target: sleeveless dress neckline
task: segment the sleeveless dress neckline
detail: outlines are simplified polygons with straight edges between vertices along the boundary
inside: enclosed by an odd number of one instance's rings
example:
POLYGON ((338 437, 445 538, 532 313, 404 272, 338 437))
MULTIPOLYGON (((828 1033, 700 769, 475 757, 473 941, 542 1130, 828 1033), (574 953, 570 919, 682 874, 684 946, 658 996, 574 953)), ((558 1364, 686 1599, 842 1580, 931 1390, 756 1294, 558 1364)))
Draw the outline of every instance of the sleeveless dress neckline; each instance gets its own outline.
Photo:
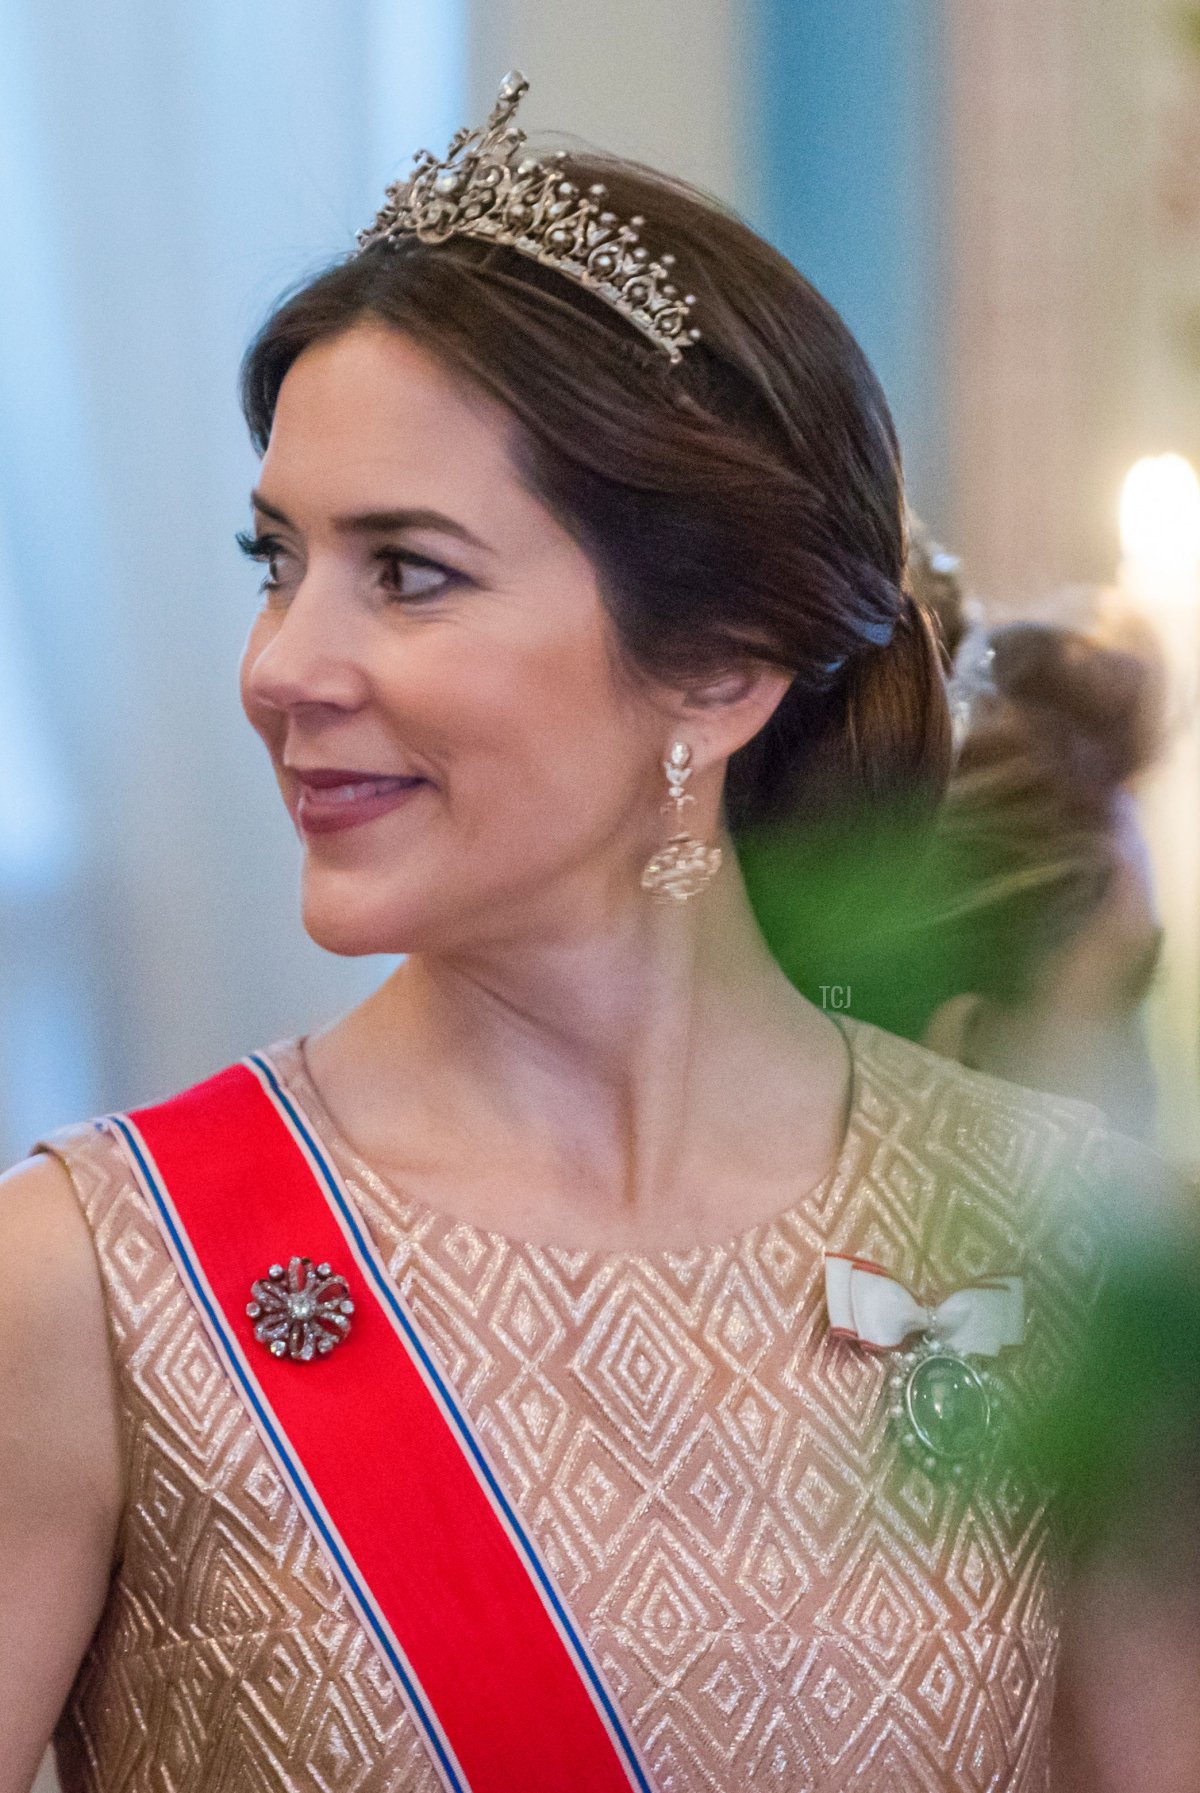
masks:
POLYGON ((701 1255, 732 1258, 755 1246, 769 1231, 806 1210, 822 1208, 827 1196, 852 1170, 863 1107, 865 1082, 853 1031, 864 1024, 831 1015, 843 1038, 849 1062, 849 1082, 843 1133, 834 1164, 824 1176, 781 1209, 736 1234, 683 1246, 661 1246, 635 1250, 571 1245, 563 1242, 528 1239, 481 1225, 410 1195, 376 1170, 347 1137, 326 1104, 308 1065, 305 1035, 274 1045, 265 1054, 291 1093, 305 1110, 331 1153, 386 1204, 400 1205, 430 1227, 451 1231, 463 1227, 490 1245, 525 1251, 567 1255, 580 1265, 667 1263, 701 1255))

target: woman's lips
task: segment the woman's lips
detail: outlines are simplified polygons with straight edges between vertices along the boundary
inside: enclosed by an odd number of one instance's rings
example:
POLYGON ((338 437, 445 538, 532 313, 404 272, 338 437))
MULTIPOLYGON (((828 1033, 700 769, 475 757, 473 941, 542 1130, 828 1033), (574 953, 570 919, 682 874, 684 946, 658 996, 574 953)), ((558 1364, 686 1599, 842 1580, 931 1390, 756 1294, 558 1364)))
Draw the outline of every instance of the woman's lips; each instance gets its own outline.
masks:
POLYGON ((360 826, 394 809, 408 800, 415 791, 423 787, 427 781, 416 777, 374 777, 351 773, 337 774, 323 773, 297 776, 297 791, 293 811, 297 826, 305 834, 331 833, 360 826))

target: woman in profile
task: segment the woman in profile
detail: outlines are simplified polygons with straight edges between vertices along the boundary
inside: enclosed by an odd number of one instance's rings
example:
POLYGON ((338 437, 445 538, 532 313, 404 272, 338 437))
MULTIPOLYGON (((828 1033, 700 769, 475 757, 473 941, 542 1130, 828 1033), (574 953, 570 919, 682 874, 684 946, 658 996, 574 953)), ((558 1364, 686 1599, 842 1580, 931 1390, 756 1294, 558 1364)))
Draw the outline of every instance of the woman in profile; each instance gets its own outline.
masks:
POLYGON ((977 1069, 1097 1104, 1121 1131, 1144 1138, 1154 1125, 1155 1093, 1142 1012, 1162 946, 1148 853, 1130 784, 1152 763, 1160 745, 1155 668, 1132 654, 1103 646, 1081 633, 1047 624, 1017 623, 990 632, 987 688, 977 696, 928 861, 925 906, 931 938, 938 940, 938 966, 924 986, 932 999, 923 1042, 977 1069))
POLYGON ((1019 1466, 994 1452, 998 1415, 1057 1373, 1093 1292, 1094 1182, 1112 1148, 1093 1111, 983 1077, 860 1021, 837 1024, 790 985, 756 927, 738 864, 742 838, 864 801, 934 811, 949 769, 950 731, 936 644, 906 592, 900 463, 884 396, 844 324, 793 268, 736 219, 667 178, 607 157, 534 158, 511 122, 524 84, 510 78, 490 122, 395 189, 359 251, 284 301, 248 353, 244 407, 263 460, 246 549, 266 574, 242 669, 242 697, 304 846, 304 923, 329 951, 408 956, 349 1016, 152 1108, 60 1134, 0 1190, 3 1487, 0 1521, 0 1790, 25 1790, 53 1728, 66 1793, 352 1787, 363 1793, 761 1790, 1043 1787, 1061 1598, 1041 1495, 1019 1466))

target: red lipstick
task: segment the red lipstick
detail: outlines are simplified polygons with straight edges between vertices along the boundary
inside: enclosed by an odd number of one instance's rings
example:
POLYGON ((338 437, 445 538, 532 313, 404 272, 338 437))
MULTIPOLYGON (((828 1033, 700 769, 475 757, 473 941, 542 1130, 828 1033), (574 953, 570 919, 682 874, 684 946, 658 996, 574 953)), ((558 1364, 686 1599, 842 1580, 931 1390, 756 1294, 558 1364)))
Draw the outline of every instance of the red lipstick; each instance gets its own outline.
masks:
POLYGON ((289 768, 295 781, 296 793, 291 807, 297 826, 306 835, 338 832, 363 825, 403 805, 428 782, 420 777, 380 775, 358 771, 327 768, 289 768))

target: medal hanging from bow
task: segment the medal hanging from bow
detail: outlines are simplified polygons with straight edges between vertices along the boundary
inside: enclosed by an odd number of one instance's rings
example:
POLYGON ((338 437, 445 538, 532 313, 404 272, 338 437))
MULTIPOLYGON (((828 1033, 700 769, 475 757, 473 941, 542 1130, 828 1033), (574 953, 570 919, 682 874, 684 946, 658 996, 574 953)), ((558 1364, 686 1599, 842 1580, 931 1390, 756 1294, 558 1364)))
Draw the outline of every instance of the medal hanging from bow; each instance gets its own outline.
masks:
POLYGON ((891 1375, 891 1413, 906 1447, 930 1473, 943 1472, 959 1478, 982 1454, 993 1432, 997 1386, 988 1368, 969 1359, 994 1359, 1001 1349, 1021 1343, 1024 1329, 1024 1283, 1018 1275, 982 1279, 953 1292, 935 1306, 923 1306, 902 1283, 868 1260, 831 1253, 825 1259, 826 1295, 831 1334, 856 1341, 869 1349, 898 1353, 891 1375))

